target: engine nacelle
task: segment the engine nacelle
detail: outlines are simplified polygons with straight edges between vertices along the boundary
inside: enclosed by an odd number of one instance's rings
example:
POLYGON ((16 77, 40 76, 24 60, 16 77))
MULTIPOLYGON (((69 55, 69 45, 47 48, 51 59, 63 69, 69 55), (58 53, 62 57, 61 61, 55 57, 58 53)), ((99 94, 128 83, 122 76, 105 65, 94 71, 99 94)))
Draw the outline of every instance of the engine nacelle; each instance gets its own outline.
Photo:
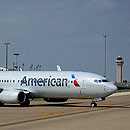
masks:
POLYGON ((0 102, 7 103, 22 103, 26 100, 26 96, 24 92, 17 90, 3 90, 0 94, 0 102))
POLYGON ((65 102, 69 99, 65 98, 45 98, 43 99, 47 102, 65 102))

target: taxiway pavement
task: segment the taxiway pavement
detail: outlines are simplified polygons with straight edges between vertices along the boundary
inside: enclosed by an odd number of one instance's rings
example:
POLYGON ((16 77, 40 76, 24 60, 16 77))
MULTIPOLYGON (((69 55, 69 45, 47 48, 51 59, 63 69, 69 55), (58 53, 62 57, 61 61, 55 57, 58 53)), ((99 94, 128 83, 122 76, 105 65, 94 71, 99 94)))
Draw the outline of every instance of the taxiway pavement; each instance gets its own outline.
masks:
POLYGON ((111 130, 120 130, 124 129, 126 130, 130 130, 130 124, 129 126, 130 118, 130 95, 124 95, 122 96, 118 95, 120 96, 108 97, 106 101, 100 102, 98 103, 98 107, 94 108, 90 108, 90 101, 92 100, 70 100, 64 103, 49 103, 41 101, 32 101, 30 106, 28 107, 21 107, 18 105, 5 105, 4 107, 0 107, 0 130, 18 130, 16 129, 23 130, 27 129, 34 130, 80 130, 111 130))

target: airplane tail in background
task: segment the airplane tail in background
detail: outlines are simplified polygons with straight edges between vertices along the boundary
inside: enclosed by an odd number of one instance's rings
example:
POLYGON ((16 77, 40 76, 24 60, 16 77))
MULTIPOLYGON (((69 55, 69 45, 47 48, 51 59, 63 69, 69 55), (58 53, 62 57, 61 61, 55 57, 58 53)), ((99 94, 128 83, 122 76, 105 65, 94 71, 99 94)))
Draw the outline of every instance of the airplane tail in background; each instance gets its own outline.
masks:
POLYGON ((57 71, 61 71, 61 69, 60 65, 57 65, 57 71))

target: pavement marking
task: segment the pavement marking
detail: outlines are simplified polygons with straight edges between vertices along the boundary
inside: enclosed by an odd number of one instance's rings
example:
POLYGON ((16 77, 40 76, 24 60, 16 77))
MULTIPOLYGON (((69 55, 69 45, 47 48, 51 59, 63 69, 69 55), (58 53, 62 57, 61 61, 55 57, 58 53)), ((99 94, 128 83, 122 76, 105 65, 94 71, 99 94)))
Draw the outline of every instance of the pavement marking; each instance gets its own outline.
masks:
POLYGON ((73 109, 88 109, 88 107, 82 108, 83 107, 79 107, 77 108, 70 108, 73 109))
POLYGON ((58 114, 65 113, 63 112, 44 112, 42 113, 32 113, 32 115, 47 115, 58 114))
POLYGON ((101 104, 99 105, 97 106, 107 106, 116 105, 114 104, 101 104))

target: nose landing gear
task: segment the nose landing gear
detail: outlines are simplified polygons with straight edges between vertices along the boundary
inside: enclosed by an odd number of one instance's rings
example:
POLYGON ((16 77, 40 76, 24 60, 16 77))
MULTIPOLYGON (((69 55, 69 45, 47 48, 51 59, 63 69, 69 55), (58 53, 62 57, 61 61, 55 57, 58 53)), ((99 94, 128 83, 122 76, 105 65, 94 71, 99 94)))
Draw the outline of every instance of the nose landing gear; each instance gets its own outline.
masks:
POLYGON ((92 99, 91 106, 92 107, 97 107, 97 103, 95 103, 101 101, 105 100, 105 97, 100 97, 102 98, 98 98, 92 99))
POLYGON ((91 107, 97 107, 97 103, 93 101, 91 103, 91 107))

